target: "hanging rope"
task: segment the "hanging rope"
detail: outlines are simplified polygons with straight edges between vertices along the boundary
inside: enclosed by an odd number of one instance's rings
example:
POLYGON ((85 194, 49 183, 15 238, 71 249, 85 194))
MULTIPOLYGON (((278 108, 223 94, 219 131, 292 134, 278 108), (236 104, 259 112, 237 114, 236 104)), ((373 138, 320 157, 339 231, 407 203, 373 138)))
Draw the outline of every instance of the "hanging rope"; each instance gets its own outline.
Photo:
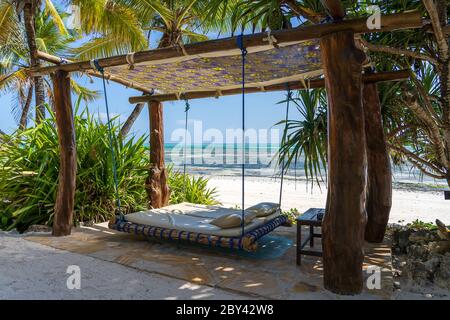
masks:
POLYGON ((187 157, 187 140, 188 120, 188 113, 190 109, 190 105, 188 99, 185 99, 185 123, 184 142, 184 160, 183 167, 184 187, 184 196, 186 201, 187 178, 186 180, 187 157))
POLYGON ((242 237, 245 232, 245 174, 245 68, 246 62, 247 50, 244 46, 243 39, 243 34, 237 37, 237 45, 241 51, 242 63, 242 149, 242 192, 242 218, 241 222, 242 228, 242 237))
POLYGON ((95 60, 91 60, 91 64, 97 71, 101 73, 102 77, 105 105, 107 118, 108 128, 109 143, 111 152, 112 162, 113 176, 115 189, 115 193, 117 208, 116 213, 120 213, 119 214, 122 221, 124 216, 121 207, 121 203, 120 199, 118 181, 116 160, 114 148, 112 128, 110 117, 108 100, 107 96, 106 83, 104 71, 104 68, 100 66, 97 59, 93 59, 95 60))
MULTIPOLYGON (((289 111, 290 101, 292 98, 292 93, 290 89, 289 84, 287 84, 287 94, 286 109, 285 122, 285 126, 282 140, 282 144, 286 143, 287 133, 287 124, 289 115, 289 111)), ((279 202, 279 206, 281 210, 282 197, 283 189, 284 178, 284 174, 286 163, 285 158, 283 158, 282 165, 281 176, 280 187, 279 202)))

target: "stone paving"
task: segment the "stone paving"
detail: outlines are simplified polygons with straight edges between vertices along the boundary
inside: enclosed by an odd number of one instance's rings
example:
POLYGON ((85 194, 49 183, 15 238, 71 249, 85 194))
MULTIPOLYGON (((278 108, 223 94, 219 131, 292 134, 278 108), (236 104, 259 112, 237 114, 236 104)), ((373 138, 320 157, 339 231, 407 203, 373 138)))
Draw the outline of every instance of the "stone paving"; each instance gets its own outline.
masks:
MULTIPOLYGON (((295 263, 295 228, 280 227, 264 240, 259 252, 254 254, 171 242, 157 242, 108 229, 104 223, 90 227, 76 228, 70 236, 58 238, 45 234, 31 234, 24 239, 59 249, 64 250, 115 263, 142 271, 166 276, 176 279, 220 289, 252 298, 269 299, 345 299, 349 298, 364 299, 390 299, 392 295, 391 251, 389 245, 366 245, 365 252, 366 256, 364 269, 371 265, 381 267, 381 289, 365 290, 361 295, 350 297, 339 296, 326 291, 322 284, 322 266, 320 257, 302 257, 302 266, 298 267, 295 263)), ((319 249, 321 240, 316 240, 319 249)))

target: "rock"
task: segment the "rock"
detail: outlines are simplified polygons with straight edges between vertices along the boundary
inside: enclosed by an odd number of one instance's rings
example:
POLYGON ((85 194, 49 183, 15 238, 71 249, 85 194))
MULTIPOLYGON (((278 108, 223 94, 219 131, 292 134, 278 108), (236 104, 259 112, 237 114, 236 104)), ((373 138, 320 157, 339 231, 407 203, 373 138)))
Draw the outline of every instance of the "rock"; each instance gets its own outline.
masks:
POLYGON ((429 294, 424 294, 424 297, 429 299, 433 298, 433 295, 428 293, 429 294))
POLYGON ((427 268, 423 262, 414 260, 408 263, 405 267, 405 272, 409 280, 411 280, 417 284, 421 286, 427 285, 431 280, 431 275, 428 271, 427 268))
POLYGON ((407 274, 408 279, 412 280, 418 284, 422 286, 433 282, 435 272, 436 272, 440 264, 440 260, 439 257, 434 257, 429 260, 425 262, 417 260, 412 260, 408 262, 405 268, 406 276, 407 274))
POLYGON ((418 230, 418 231, 411 233, 409 237, 409 241, 414 243, 426 241, 430 239, 429 232, 430 231, 424 230, 418 230))
POLYGON ((450 240, 450 231, 446 226, 444 223, 437 219, 436 222, 437 227, 438 225, 438 235, 441 240, 450 240))
POLYGON ((450 241, 436 241, 438 242, 434 242, 430 243, 430 251, 435 254, 445 254, 449 252, 450 252, 450 241))
POLYGON ((431 275, 431 279, 433 279, 433 276, 434 274, 437 270, 441 262, 441 258, 438 256, 433 256, 433 257, 424 263, 426 269, 429 273, 431 275))
POLYGON ((441 256, 440 261, 439 267, 434 276, 434 283, 438 285, 439 287, 450 290, 450 253, 446 253, 445 255, 441 256))
POLYGON ((419 260, 424 261, 428 260, 429 252, 428 247, 424 245, 419 245, 415 244, 417 245, 412 245, 407 248, 408 259, 411 260, 419 260))
POLYGON ((409 239, 410 234, 411 236, 412 231, 408 229, 404 230, 398 230, 394 235, 394 240, 396 243, 396 245, 399 249, 401 253, 406 253, 406 250, 410 242, 409 239))
POLYGON ((23 233, 36 232, 51 232, 52 230, 52 228, 48 226, 44 225, 32 225, 23 233))
MULTIPOLYGON (((394 266, 400 270, 393 269, 393 275, 398 280, 403 275, 407 278, 412 285, 421 287, 434 284, 444 289, 450 290, 450 249, 449 230, 441 221, 437 220, 438 229, 431 230, 427 229, 413 229, 410 227, 398 227, 392 228, 392 252, 395 254, 392 261, 394 266), (401 254, 406 253, 406 255, 401 254)), ((394 284, 394 289, 399 290, 400 281, 395 281, 394 284)), ((431 293, 426 296, 432 298, 431 293)))

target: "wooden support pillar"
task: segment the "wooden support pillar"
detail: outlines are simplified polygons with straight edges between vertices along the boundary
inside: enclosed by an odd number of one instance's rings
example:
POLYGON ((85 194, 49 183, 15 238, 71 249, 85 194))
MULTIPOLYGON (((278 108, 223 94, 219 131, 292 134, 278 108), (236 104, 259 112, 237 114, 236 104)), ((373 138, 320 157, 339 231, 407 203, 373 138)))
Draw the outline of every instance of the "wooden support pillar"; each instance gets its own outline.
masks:
POLYGON ((168 205, 170 192, 167 182, 167 173, 164 160, 164 140, 163 117, 163 106, 161 102, 151 101, 149 104, 150 132, 150 162, 149 175, 146 182, 146 188, 149 200, 149 208, 160 208, 168 205))
POLYGON ((378 243, 382 242, 384 237, 389 218, 392 202, 392 176, 391 165, 382 123, 381 106, 376 83, 365 83, 363 91, 363 103, 365 119, 365 130, 366 134, 368 175, 367 185, 366 206, 366 210, 368 218, 365 231, 365 241, 378 243))
POLYGON ((354 33, 350 31, 337 32, 321 37, 321 54, 328 100, 328 193, 326 213, 323 222, 323 247, 324 285, 326 289, 339 294, 357 294, 361 292, 363 287, 363 280, 362 267, 364 256, 363 249, 366 218, 364 205, 366 178, 366 163, 364 117, 362 102, 362 65, 365 60, 365 54, 355 46, 354 33))
POLYGON ((73 222, 73 213, 75 196, 77 164, 76 157, 76 146, 74 122, 71 100, 71 90, 70 77, 68 73, 64 71, 58 71, 52 77, 53 81, 54 99, 56 121, 60 154, 60 163, 58 185, 52 234, 55 236, 63 236, 70 235, 73 222))

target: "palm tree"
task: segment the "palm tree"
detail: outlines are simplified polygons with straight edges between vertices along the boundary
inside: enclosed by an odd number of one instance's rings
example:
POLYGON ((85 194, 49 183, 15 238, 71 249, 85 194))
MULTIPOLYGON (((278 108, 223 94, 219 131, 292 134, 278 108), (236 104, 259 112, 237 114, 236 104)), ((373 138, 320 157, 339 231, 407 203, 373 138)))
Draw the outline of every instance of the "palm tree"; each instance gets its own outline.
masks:
POLYGON ((320 0, 305 0, 301 1, 291 0, 210 0, 208 7, 208 15, 217 19, 228 26, 231 32, 240 31, 246 29, 250 29, 253 31, 264 31, 268 29, 272 30, 287 29, 292 27, 292 18, 296 19, 298 24, 315 24, 320 23, 322 19, 326 17, 325 9, 322 5, 320 0), (229 19, 223 19, 224 12, 228 13, 229 19))
MULTIPOLYGON (((18 100, 22 110, 20 118, 20 127, 25 128, 33 91, 39 91, 35 94, 37 107, 36 118, 38 123, 43 115, 42 106, 46 95, 51 99, 51 90, 49 90, 49 81, 44 77, 36 77, 30 79, 25 71, 28 67, 35 67, 41 64, 40 59, 35 59, 38 50, 69 59, 77 58, 82 59, 120 53, 125 51, 142 49, 148 45, 143 32, 133 14, 130 10, 111 0, 98 1, 86 0, 75 0, 66 2, 79 6, 81 14, 80 29, 68 31, 65 26, 63 20, 64 15, 57 10, 51 0, 46 0, 42 5, 40 1, 24 1, 0 0, 0 56, 1 62, 0 89, 17 92, 18 100), (69 44, 78 39, 83 35, 93 35, 93 39, 86 44, 81 52, 75 52, 69 48, 69 44), (25 48, 24 43, 29 45, 25 48)), ((72 90, 89 100, 96 97, 96 92, 88 90, 72 80, 72 90)))
MULTIPOLYGON (((323 9, 319 0, 300 1, 290 0, 167 0, 118 0, 123 4, 137 12, 140 21, 149 34, 154 31, 158 32, 161 36, 158 44, 158 48, 176 45, 182 46, 187 43, 208 40, 205 35, 208 31, 225 32, 232 32, 249 26, 254 30, 259 29, 264 30, 269 29, 274 30, 286 28, 291 28, 291 17, 297 17, 301 23, 309 22, 318 23, 325 14, 316 10, 323 9)), ((126 135, 143 108, 144 104, 137 104, 122 128, 121 132, 122 136, 126 135)))
MULTIPOLYGON (((30 67, 37 68, 41 66, 40 60, 38 57, 38 47, 36 43, 36 27, 35 20, 36 14, 40 9, 42 0, 18 0, 10 1, 4 0, 5 3, 16 4, 16 14, 22 17, 29 51, 30 63, 30 67)), ((45 90, 43 77, 39 76, 35 76, 33 82, 36 104, 36 123, 40 123, 45 116, 45 90)), ((51 0, 45 0, 45 12, 53 17, 55 23, 59 28, 63 35, 67 35, 67 31, 58 12, 55 8, 51 0)))
MULTIPOLYGON (((207 40, 206 32, 212 30, 220 31, 220 23, 214 19, 210 19, 208 15, 208 9, 209 1, 191 0, 161 0, 157 1, 151 0, 119 0, 120 3, 136 12, 137 16, 143 27, 147 32, 149 38, 152 33, 156 32, 160 36, 157 47, 160 48, 171 46, 182 46, 188 43, 207 40)), ((122 136, 126 136, 144 106, 143 104, 138 104, 132 112, 122 128, 121 132, 122 136)))
POLYGON ((79 47, 71 49, 69 58, 76 60, 88 60, 142 50, 148 47, 148 40, 145 35, 141 22, 138 19, 137 12, 123 4, 121 0, 67 0, 67 2, 78 7, 80 15, 80 24, 79 33, 90 38, 89 40, 83 43, 79 47))
MULTIPOLYGON (((30 60, 30 66, 34 68, 40 67, 40 60, 37 55, 36 35, 35 28, 35 13, 37 9, 40 5, 40 1, 36 0, 21 0, 16 2, 18 8, 22 7, 24 11, 20 10, 16 11, 19 15, 23 13, 23 17, 26 34, 26 37, 29 50, 30 60)), ((35 76, 34 79, 34 85, 36 105, 36 123, 40 123, 45 116, 45 98, 43 78, 40 76, 35 76)))
POLYGON ((410 0, 391 3, 379 4, 384 12, 393 12, 414 9, 422 10, 423 14, 428 16, 432 24, 431 29, 403 31, 394 32, 390 35, 385 34, 366 36, 362 43, 371 51, 370 56, 376 64, 378 70, 385 70, 386 66, 397 68, 410 68, 411 80, 390 93, 390 99, 385 100, 393 115, 398 117, 402 122, 390 119, 398 126, 387 126, 387 132, 392 153, 397 160, 406 160, 424 174, 437 179, 445 179, 450 187, 450 48, 450 40, 447 33, 450 8, 446 0, 427 1, 410 0))
MULTIPOLYGON (((430 18, 432 28, 419 30, 398 31, 391 33, 377 33, 364 36, 361 42, 369 51, 377 71, 407 68, 411 70, 411 82, 401 85, 382 86, 383 115, 393 158, 397 161, 406 160, 426 175, 439 179, 445 179, 450 187, 450 54, 449 21, 450 8, 446 0, 430 1, 426 0, 376 1, 343 1, 349 17, 361 17, 369 14, 369 6, 378 5, 384 13, 394 13, 409 10, 420 10, 430 18)), ((311 0, 296 1, 258 0, 226 1, 212 0, 213 15, 218 13, 227 5, 232 8, 232 31, 245 27, 264 30, 268 28, 289 26, 285 18, 297 17, 301 23, 315 23, 323 17, 325 13, 321 1, 311 0)), ((296 134, 305 133, 304 129, 299 126, 296 134)), ((292 133, 289 138, 296 139, 302 137, 292 133)), ((292 144, 301 144, 302 141, 287 141, 292 144)), ((320 157, 312 168, 321 164, 320 157)), ((292 156, 285 152, 281 154, 287 157, 292 156)), ((313 135, 310 141, 314 141, 313 135)))
MULTIPOLYGON (((2 1, 0 5, 0 52, 1 59, 0 64, 0 90, 5 91, 21 89, 27 87, 26 80, 26 76, 24 72, 18 70, 14 73, 14 65, 17 65, 18 55, 14 53, 23 50, 17 50, 17 47, 22 44, 21 39, 22 39, 22 35, 20 31, 17 27, 19 24, 14 6, 10 3, 2 1)), ((30 92, 27 95, 26 104, 21 107, 28 109, 30 104, 27 97, 32 96, 32 87, 30 92)), ((19 97, 23 97, 25 95, 24 91, 19 93, 19 97)))
MULTIPOLYGON (((29 115, 29 111, 35 86, 35 79, 28 76, 27 70, 30 65, 29 49, 25 43, 26 34, 23 26, 19 21, 11 4, 5 2, 0 4, 0 15, 4 18, 0 24, 0 30, 4 31, 0 37, 0 90, 6 92, 15 92, 18 104, 13 106, 13 111, 15 111, 19 120, 19 128, 25 129, 29 115)), ((66 52, 69 48, 69 44, 75 40, 69 34, 63 35, 55 23, 54 18, 47 13, 43 12, 39 12, 35 17, 35 38, 38 50, 57 55, 66 52)), ((96 97, 96 92, 85 89, 72 80, 72 88, 75 93, 82 95, 85 100, 89 100, 96 97)), ((52 90, 49 81, 42 76, 44 95, 49 98, 49 102, 52 103, 52 90)))
MULTIPOLYGON (((307 180, 315 181, 319 186, 323 181, 322 170, 326 170, 327 158, 327 124, 326 97, 324 89, 312 89, 297 91, 297 96, 291 99, 287 97, 295 106, 301 118, 300 120, 294 120, 290 119, 281 121, 275 125, 282 125, 285 127, 281 144, 278 154, 278 163, 286 172, 293 163, 296 166, 299 160, 303 159, 305 173, 307 180)), ((280 101, 280 104, 284 104, 288 101, 280 101)))
MULTIPOLYGON (((31 79, 24 76, 24 66, 22 63, 26 60, 28 61, 26 67, 40 67, 41 63, 37 53, 40 48, 41 50, 45 42, 36 43, 40 40, 44 40, 38 36, 36 18, 43 19, 40 10, 42 4, 40 0, 1 0, 0 5, 3 19, 0 22, 1 31, 4 35, 1 40, 2 60, 3 67, 17 67, 18 69, 1 81, 3 85, 6 80, 16 84, 19 100, 24 102, 22 106, 23 111, 20 120, 20 127, 25 127, 29 109, 31 104, 32 96, 34 91, 36 106, 36 123, 39 123, 45 116, 45 105, 46 87, 44 78, 41 76, 36 76, 31 79), (22 45, 27 42, 27 49, 22 45), (26 93, 24 93, 26 87, 26 93)), ((57 27, 62 37, 69 36, 60 15, 50 0, 45 0, 45 15, 52 18, 52 25, 57 27)), ((3 68, 2 73, 8 68, 3 68)))

